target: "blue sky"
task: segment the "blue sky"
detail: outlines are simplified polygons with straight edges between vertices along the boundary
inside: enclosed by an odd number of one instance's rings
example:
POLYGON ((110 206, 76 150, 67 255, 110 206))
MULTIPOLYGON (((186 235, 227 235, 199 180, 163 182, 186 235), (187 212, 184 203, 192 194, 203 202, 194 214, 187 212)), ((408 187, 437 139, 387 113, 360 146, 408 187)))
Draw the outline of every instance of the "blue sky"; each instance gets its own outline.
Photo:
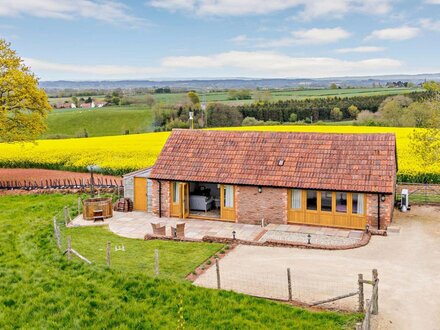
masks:
POLYGON ((143 1, 71 0, 0 0, 0 38, 6 38, 42 80, 69 79, 77 80, 116 79, 205 78, 212 77, 318 77, 440 72, 440 0, 212 0, 149 0, 143 1))

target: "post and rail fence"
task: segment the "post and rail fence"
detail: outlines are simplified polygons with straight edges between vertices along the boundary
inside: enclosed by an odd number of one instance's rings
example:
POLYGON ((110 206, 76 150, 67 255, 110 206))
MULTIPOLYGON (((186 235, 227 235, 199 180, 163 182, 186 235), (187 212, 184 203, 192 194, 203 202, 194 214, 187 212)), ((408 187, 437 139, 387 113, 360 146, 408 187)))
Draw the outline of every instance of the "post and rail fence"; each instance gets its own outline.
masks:
POLYGON ((409 200, 411 204, 440 204, 440 184, 418 183, 406 183, 402 182, 397 184, 396 195, 396 201, 400 201, 400 196, 402 189, 408 189, 409 195, 409 200))

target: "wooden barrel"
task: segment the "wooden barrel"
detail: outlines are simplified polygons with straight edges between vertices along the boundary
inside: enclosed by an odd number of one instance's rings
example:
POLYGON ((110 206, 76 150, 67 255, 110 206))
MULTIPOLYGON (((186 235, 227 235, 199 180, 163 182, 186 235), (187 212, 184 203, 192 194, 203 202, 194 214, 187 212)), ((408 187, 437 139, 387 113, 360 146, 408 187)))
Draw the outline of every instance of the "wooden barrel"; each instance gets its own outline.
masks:
POLYGON ((112 199, 110 198, 90 198, 83 201, 83 216, 84 220, 94 220, 94 211, 98 210, 102 210, 104 218, 111 218, 113 215, 112 203, 112 199))

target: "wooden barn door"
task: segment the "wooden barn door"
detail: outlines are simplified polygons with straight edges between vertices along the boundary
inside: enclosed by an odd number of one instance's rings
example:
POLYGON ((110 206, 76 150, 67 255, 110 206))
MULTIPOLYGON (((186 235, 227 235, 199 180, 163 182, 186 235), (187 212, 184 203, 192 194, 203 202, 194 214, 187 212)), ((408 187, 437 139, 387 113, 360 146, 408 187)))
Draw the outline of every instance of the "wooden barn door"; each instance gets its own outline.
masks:
POLYGON ((147 211, 147 182, 146 178, 139 177, 135 177, 134 180, 134 210, 139 211, 147 211))

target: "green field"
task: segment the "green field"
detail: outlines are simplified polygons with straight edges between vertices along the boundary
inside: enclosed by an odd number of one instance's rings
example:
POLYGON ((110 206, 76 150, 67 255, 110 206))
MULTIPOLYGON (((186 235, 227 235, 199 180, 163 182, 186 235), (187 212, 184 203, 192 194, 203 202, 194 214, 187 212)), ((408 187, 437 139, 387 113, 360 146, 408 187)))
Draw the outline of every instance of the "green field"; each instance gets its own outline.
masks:
MULTIPOLYGON (((282 100, 316 98, 332 97, 336 96, 341 97, 369 96, 380 95, 384 95, 403 94, 423 90, 419 88, 356 88, 354 89, 326 89, 292 90, 275 90, 271 91, 271 102, 282 100)), ((256 101, 254 98, 249 100, 228 100, 228 92, 210 92, 208 93, 198 93, 199 97, 202 102, 217 102, 235 105, 252 103, 256 101)), ((174 104, 185 99, 186 93, 171 93, 169 94, 154 94, 156 101, 168 104, 174 104)), ((138 101, 142 100, 142 95, 137 96, 138 101)))
POLYGON ((119 135, 124 134, 128 130, 130 134, 137 133, 142 133, 152 131, 152 113, 151 109, 141 105, 134 106, 116 106, 88 109, 63 109, 55 110, 49 114, 47 121, 48 126, 48 130, 41 138, 72 137, 78 137, 83 134, 85 129, 90 137, 97 136, 119 135))
MULTIPOLYGON (((424 90, 420 88, 351 88, 349 89, 315 89, 293 90, 271 90, 271 102, 281 100, 298 99, 315 98, 332 97, 334 96, 343 97, 386 95, 401 94, 424 90)), ((126 96, 127 99, 137 104, 144 104, 147 97, 153 96, 156 102, 171 105, 186 101, 186 93, 180 93, 149 94, 131 95, 126 96)), ((201 102, 217 102, 231 104, 248 104, 256 101, 255 96, 255 91, 251 91, 253 98, 249 100, 229 100, 227 91, 219 92, 198 92, 199 97, 201 102)), ((51 104, 61 103, 71 98, 50 98, 51 104)), ((101 101, 104 97, 100 95, 95 97, 101 101)))
POLYGON ((88 255, 95 263, 90 266, 75 258, 70 263, 55 246, 51 218, 65 206, 75 202, 76 195, 29 195, 25 196, 0 196, 0 310, 0 329, 111 329, 181 329, 181 318, 185 329, 351 329, 359 318, 358 314, 343 314, 332 312, 312 312, 282 304, 227 291, 219 291, 197 287, 182 279, 186 272, 218 249, 219 245, 201 244, 196 246, 177 242, 168 242, 166 247, 163 242, 126 241, 100 229, 72 229, 68 232, 72 237, 72 244, 75 249, 88 255), (178 253, 176 258, 162 258, 161 267, 174 274, 174 279, 167 277, 150 277, 147 267, 139 267, 144 258, 148 263, 155 247, 165 251, 178 253), (109 269, 103 265, 101 255, 105 253, 101 246, 108 240, 126 244, 126 260, 118 260, 114 256, 114 267, 109 269))

